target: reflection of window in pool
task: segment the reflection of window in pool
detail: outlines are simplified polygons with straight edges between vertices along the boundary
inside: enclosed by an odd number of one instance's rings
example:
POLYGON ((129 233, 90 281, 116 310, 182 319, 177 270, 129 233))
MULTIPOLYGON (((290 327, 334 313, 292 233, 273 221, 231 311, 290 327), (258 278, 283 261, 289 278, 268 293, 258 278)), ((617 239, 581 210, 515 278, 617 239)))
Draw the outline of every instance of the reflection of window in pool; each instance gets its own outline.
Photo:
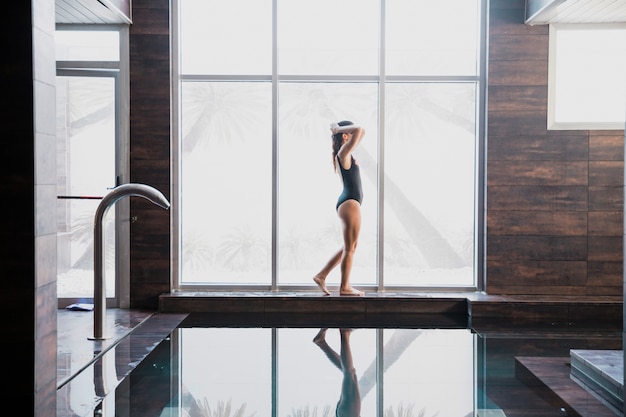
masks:
MULTIPOLYGON (((310 328, 196 328, 179 328, 172 339, 179 356, 180 369, 172 374, 178 375, 185 394, 181 405, 187 409, 200 408, 215 411, 222 405, 242 412, 241 416, 256 415, 272 415, 272 404, 277 416, 335 415, 335 408, 342 392, 342 373, 331 356, 333 351, 339 355, 346 346, 341 334, 347 329, 329 328, 325 333, 326 349, 320 350, 320 343, 315 340, 320 329, 310 328)), ((349 344, 351 357, 359 389, 361 416, 376 416, 379 405, 384 403, 385 415, 409 415, 395 413, 402 409, 413 409, 414 415, 433 416, 437 415, 456 416, 472 415, 474 404, 474 351, 475 337, 469 329, 357 328, 350 331, 349 344)))

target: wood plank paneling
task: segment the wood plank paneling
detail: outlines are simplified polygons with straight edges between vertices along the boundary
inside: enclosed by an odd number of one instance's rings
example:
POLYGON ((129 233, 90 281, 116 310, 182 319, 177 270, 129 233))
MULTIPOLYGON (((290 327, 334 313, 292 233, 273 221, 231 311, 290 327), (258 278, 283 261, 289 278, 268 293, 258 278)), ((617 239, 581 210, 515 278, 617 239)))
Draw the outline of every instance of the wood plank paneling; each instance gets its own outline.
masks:
POLYGON ((622 236, 623 212, 621 211, 590 211, 588 214, 588 232, 590 236, 622 236))
POLYGON ((592 131, 589 138, 589 144, 590 152, 589 159, 596 161, 624 161, 624 135, 616 134, 611 135, 607 134, 594 135, 592 131))
POLYGON ((589 261, 588 263, 587 270, 588 276, 586 284, 589 287, 621 287, 623 280, 623 265, 621 261, 610 262, 612 261, 603 262, 589 261))
MULTIPOLYGON (((588 163, 584 161, 519 161, 489 161, 489 172, 488 185, 561 185, 586 185, 588 181, 588 163)), ((596 175, 601 175, 600 172, 596 175)))
POLYGON ((589 186, 589 210, 623 210, 624 196, 624 190, 622 186, 589 186))
POLYGON ((505 185, 501 186, 490 186, 487 190, 487 204, 489 211, 500 210, 561 210, 568 211, 579 210, 586 211, 588 208, 588 202, 587 187, 583 185, 579 186, 514 186, 505 185))
POLYGON ((589 161, 589 185, 606 186, 618 186, 623 185, 624 168, 623 161, 589 161))
POLYGON ((583 261, 512 261, 491 261, 491 273, 503 276, 515 277, 518 282, 522 282, 526 285, 535 286, 577 286, 584 287, 587 283, 587 263, 583 261))
MULTIPOLYGON (((580 211, 566 212, 568 211, 506 211, 502 210, 498 211, 489 211, 487 218, 487 232, 489 236, 499 235, 572 236, 584 236, 587 232, 587 213, 580 211)), ((603 223, 609 222, 612 219, 603 217, 596 220, 597 226, 599 229, 603 223)))
POLYGON ((545 111, 538 110, 536 111, 532 110, 518 111, 514 112, 510 111, 496 111, 492 109, 488 112, 488 129, 489 137, 495 136, 502 137, 513 134, 534 135, 543 135, 550 134, 546 131, 547 125, 547 115, 545 111))
MULTIPOLYGON (((588 258, 587 237, 583 236, 547 236, 521 235, 517 236, 505 235, 489 235, 487 242, 487 259, 488 263, 492 260, 513 262, 525 260, 532 261, 548 260, 569 261, 586 261, 588 258)), ((516 285, 521 285, 517 277, 505 277, 488 275, 488 284, 500 281, 506 281, 516 285)))
POLYGON ((623 240, 622 236, 588 236, 588 261, 603 261, 616 262, 622 260, 622 254, 623 240))
MULTIPOLYGON (((130 126, 130 168, 131 182, 146 183, 159 189, 169 200, 171 147, 170 132, 170 73, 169 0, 134 0, 132 4, 133 10, 133 23, 130 28, 130 77, 131 81, 130 126)), ((158 309, 158 296, 170 290, 170 211, 166 211, 139 199, 132 199, 131 204, 131 247, 131 308, 158 309)))
POLYGON ((547 137, 544 135, 507 135, 503 136, 490 136, 488 144, 488 155, 490 161, 503 160, 532 160, 555 161, 587 161, 589 158, 589 145, 586 137, 576 136, 569 136, 547 137))
POLYGON ((535 110, 540 109, 547 110, 547 86, 540 86, 496 85, 489 88, 489 97, 488 102, 489 110, 498 111, 512 111, 535 110))
POLYGON ((490 0, 488 99, 487 176, 487 210, 486 289, 488 294, 577 295, 622 295, 621 280, 622 267, 624 131, 547 130, 548 54, 549 27, 524 25, 524 6, 518 1, 490 0))
POLYGON ((548 37, 544 34, 532 35, 503 35, 490 37, 489 47, 490 51, 490 60, 523 61, 543 61, 547 60, 548 54, 548 37))
POLYGON ((537 85, 542 85, 547 86, 548 82, 548 61, 489 61, 489 84, 490 88, 499 85, 526 85, 530 86, 537 85))

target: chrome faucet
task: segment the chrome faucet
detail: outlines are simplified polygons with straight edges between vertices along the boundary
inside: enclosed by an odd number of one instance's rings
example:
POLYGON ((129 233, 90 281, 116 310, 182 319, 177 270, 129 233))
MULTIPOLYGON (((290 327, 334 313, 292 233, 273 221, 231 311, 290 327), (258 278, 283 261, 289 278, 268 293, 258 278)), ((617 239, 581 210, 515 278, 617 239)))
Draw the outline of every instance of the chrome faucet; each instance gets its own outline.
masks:
POLYGON ((106 295, 103 266, 103 249, 104 245, 103 226, 103 220, 105 215, 110 207, 123 197, 130 196, 140 196, 165 209, 169 209, 170 204, 163 194, 156 189, 148 185, 135 183, 128 183, 116 187, 102 199, 96 211, 94 222, 94 335, 90 340, 102 340, 107 338, 104 334, 106 315, 106 295))

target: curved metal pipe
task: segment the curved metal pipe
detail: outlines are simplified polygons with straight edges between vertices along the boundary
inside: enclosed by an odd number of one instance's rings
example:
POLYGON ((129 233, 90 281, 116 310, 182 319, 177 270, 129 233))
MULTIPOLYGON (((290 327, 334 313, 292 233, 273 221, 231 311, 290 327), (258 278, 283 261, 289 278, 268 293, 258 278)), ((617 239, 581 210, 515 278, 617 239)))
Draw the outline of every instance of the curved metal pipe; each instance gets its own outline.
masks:
POLYGON ((104 245, 103 226, 103 220, 105 215, 110 207, 123 197, 132 196, 140 196, 165 209, 169 209, 170 204, 163 194, 155 188, 148 185, 136 183, 128 183, 116 187, 102 199, 96 211, 94 222, 94 334, 92 340, 100 340, 108 338, 103 335, 104 331, 106 315, 106 293, 103 266, 103 249, 104 245))

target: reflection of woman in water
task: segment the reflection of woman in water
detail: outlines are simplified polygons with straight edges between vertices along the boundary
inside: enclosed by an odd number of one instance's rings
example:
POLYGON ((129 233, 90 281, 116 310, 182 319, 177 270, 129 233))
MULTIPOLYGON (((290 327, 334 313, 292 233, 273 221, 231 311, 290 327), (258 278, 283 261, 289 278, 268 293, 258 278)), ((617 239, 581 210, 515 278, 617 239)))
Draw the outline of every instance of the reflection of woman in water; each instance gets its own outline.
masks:
POLYGON ((340 333, 341 347, 339 355, 329 346, 325 339, 327 329, 322 327, 313 340, 316 345, 320 347, 333 364, 341 370, 343 375, 341 394, 336 409, 335 415, 338 417, 356 417, 360 416, 361 402, 359 387, 355 369, 353 363, 352 354, 350 346, 350 339, 351 329, 340 329, 340 333))

